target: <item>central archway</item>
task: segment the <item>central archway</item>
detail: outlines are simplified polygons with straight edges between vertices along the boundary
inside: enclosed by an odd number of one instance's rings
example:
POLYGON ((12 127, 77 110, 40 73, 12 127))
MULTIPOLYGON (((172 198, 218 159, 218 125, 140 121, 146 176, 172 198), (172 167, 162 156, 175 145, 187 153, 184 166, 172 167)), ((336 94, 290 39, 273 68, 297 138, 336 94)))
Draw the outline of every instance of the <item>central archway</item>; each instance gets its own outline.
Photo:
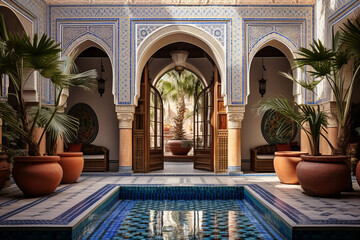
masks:
POLYGON ((222 96, 226 95, 226 82, 227 77, 226 70, 226 55, 224 49, 214 37, 202 30, 193 26, 185 25, 171 25, 169 26, 165 26, 154 32, 142 42, 137 50, 136 55, 135 89, 134 100, 134 104, 137 105, 140 94, 140 85, 142 73, 145 65, 152 55, 158 50, 167 45, 178 42, 186 42, 194 45, 200 48, 206 52, 214 62, 219 70, 220 76, 223 81, 222 96))

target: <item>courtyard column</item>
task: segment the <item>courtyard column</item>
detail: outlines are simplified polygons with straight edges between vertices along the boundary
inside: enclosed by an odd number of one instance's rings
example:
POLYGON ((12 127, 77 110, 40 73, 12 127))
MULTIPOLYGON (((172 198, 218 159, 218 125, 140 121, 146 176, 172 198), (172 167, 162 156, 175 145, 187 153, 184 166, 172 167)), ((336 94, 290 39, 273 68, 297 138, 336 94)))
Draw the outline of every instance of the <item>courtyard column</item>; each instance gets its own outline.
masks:
POLYGON ((245 106, 227 106, 228 126, 228 173, 237 173, 241 174, 241 124, 244 117, 245 106))
MULTIPOLYGON (((41 140, 39 147, 39 151, 41 155, 43 155, 47 152, 46 149, 46 133, 45 133, 41 140)), ((42 134, 44 130, 44 128, 35 127, 34 130, 34 134, 36 142, 38 142, 39 141, 42 134)))
MULTIPOLYGON (((332 145, 336 148, 337 147, 338 129, 338 125, 336 116, 337 112, 336 102, 328 102, 323 104, 322 105, 323 110, 328 117, 328 121, 327 132, 323 131, 322 132, 328 139, 332 145)), ((332 153, 331 147, 329 145, 326 140, 322 137, 320 139, 320 152, 324 155, 331 155, 332 153)))
POLYGON ((133 106, 116 106, 117 117, 119 122, 119 172, 132 172, 132 131, 134 115, 135 107, 133 106))

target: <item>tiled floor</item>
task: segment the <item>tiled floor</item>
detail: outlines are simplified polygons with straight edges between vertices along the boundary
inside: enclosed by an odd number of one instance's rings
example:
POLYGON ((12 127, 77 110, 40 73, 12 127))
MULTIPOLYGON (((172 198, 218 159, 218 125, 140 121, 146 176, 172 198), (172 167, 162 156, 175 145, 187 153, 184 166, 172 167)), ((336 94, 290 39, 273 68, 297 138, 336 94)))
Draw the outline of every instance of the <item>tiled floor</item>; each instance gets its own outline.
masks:
POLYGON ((286 219, 290 225, 306 226, 323 225, 360 227, 360 188, 354 180, 355 192, 343 193, 340 198, 315 198, 303 194, 299 185, 285 185, 280 183, 276 176, 267 176, 254 174, 239 176, 221 176, 217 175, 209 176, 147 176, 121 176, 117 174, 100 174, 84 175, 79 179, 78 183, 59 186, 55 193, 47 197, 35 198, 25 198, 15 184, 0 191, 0 227, 13 226, 74 226, 78 220, 93 210, 93 206, 102 201, 119 185, 145 184, 152 185, 187 186, 212 185, 222 186, 247 185, 254 196, 260 198, 279 215, 286 219))
POLYGON ((215 174, 212 172, 202 170, 198 170, 193 168, 194 163, 192 162, 164 162, 164 170, 152 171, 154 172, 149 173, 150 175, 157 174, 215 174))

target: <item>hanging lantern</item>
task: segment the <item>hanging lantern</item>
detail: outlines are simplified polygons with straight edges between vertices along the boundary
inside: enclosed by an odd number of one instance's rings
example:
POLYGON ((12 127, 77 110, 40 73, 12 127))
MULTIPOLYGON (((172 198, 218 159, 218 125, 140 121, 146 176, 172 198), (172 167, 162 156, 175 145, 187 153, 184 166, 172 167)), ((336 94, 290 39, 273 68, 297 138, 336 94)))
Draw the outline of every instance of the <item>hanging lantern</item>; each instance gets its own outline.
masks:
POLYGON ((263 63, 263 57, 262 60, 262 77, 259 81, 258 79, 259 85, 259 92, 261 95, 262 98, 263 96, 266 92, 266 84, 267 80, 265 79, 264 78, 264 71, 266 71, 266 69, 263 63))
POLYGON ((100 95, 101 98, 102 96, 105 91, 105 81, 102 77, 102 72, 103 74, 104 70, 102 62, 102 57, 101 60, 101 75, 99 79, 97 80, 98 82, 98 91, 100 95))
POLYGON ((175 65, 175 69, 176 71, 181 73, 184 69, 186 60, 189 54, 189 52, 184 50, 178 50, 170 52, 170 54, 172 58, 175 65))
POLYGON ((259 84, 259 92, 261 95, 262 98, 263 96, 266 92, 266 81, 268 80, 266 80, 262 78, 263 79, 258 80, 259 84))

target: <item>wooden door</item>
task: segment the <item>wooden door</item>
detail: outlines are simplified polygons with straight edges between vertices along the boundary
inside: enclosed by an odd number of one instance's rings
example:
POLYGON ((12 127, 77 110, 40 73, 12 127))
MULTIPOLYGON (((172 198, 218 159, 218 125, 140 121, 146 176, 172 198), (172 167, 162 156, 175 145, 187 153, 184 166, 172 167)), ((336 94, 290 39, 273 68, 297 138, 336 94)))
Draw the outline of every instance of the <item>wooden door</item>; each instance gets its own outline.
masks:
POLYGON ((148 67, 146 63, 142 76, 140 88, 140 97, 138 101, 138 105, 135 110, 133 126, 133 172, 146 173, 151 171, 164 169, 163 162, 163 106, 160 94, 152 85, 149 80, 148 73, 148 67))
POLYGON ((149 137, 150 150, 149 159, 149 171, 160 170, 164 169, 164 159, 163 154, 164 156, 163 137, 163 105, 160 93, 159 94, 158 90, 150 84, 149 105, 149 137))
POLYGON ((195 101, 194 110, 194 168, 204 170, 210 171, 214 171, 213 150, 213 141, 214 143, 213 134, 213 97, 213 86, 211 83, 207 88, 203 89, 197 97, 195 101))

